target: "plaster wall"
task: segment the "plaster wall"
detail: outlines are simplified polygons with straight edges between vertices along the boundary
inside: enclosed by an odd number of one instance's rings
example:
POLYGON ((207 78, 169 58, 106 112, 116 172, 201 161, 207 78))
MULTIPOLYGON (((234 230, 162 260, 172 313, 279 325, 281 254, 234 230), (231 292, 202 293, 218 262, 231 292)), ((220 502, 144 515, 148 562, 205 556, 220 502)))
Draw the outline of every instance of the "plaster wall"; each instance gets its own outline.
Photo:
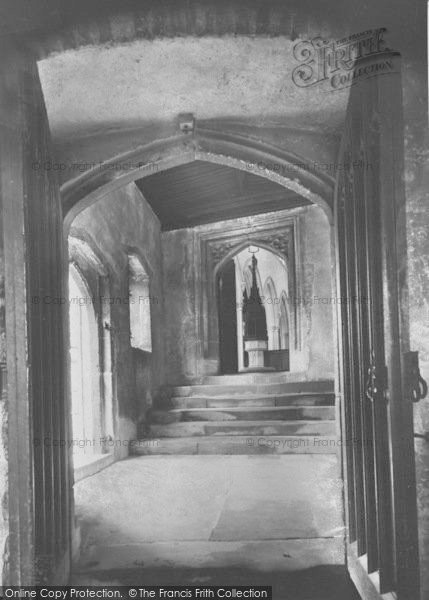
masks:
MULTIPOLYGON (((2 583, 6 575, 8 556, 7 547, 7 543, 9 528, 9 518, 8 511, 5 510, 8 500, 8 419, 7 400, 5 375, 6 373, 6 343, 5 310, 3 302, 0 308, 0 358, 1 380, 0 413, 0 496, 4 509, 1 514, 0 523, 0 576, 2 583)), ((3 253, 3 221, 0 214, 0 234, 1 238, 0 249, 1 254, 0 261, 0 296, 4 299, 5 289, 4 256, 3 253)))
MULTIPOLYGON (((129 44, 110 46, 91 46, 56 54, 42 60, 38 64, 45 95, 53 138, 56 144, 56 162, 61 163, 60 176, 63 182, 73 178, 90 169, 90 164, 97 164, 156 140, 167 138, 178 133, 178 114, 185 112, 194 112, 198 127, 249 136, 292 152, 310 163, 334 163, 348 92, 327 94, 317 86, 311 93, 295 85, 292 80, 294 43, 285 35, 278 37, 258 37, 225 35, 221 37, 177 37, 173 39, 137 40, 129 44)), ((320 167, 324 174, 336 175, 320 167)))

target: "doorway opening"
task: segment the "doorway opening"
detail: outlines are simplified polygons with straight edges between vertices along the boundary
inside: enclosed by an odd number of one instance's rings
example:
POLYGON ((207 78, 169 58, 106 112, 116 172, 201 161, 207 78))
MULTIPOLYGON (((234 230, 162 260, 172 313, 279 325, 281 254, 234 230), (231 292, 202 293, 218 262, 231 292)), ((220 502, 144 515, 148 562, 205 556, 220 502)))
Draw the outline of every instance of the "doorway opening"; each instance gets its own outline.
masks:
POLYGON ((99 340, 97 319, 92 302, 92 296, 86 281, 76 265, 71 264, 69 268, 69 291, 70 309, 69 313, 70 327, 70 362, 72 413, 73 447, 75 456, 92 456, 96 451, 96 445, 94 441, 100 437, 100 403, 99 340))
MULTIPOLYGON (((95 272, 87 272, 98 293, 92 292, 93 288, 89 283, 86 273, 76 261, 72 260, 69 264, 69 329, 72 443, 74 472, 75 481, 91 475, 113 461, 113 449, 110 443, 114 431, 112 395, 112 366, 110 324, 110 309, 106 278, 95 272)), ((75 238, 69 238, 69 246, 72 256, 79 256, 75 249, 80 246, 75 238)), ((95 259, 88 246, 81 242, 87 251, 86 256, 95 259)))
MULTIPOLYGON (((267 213, 173 229, 163 229, 163 219, 158 202, 153 202, 153 215, 147 205, 166 183, 157 179, 142 196, 134 183, 94 202, 77 216, 73 228, 96 240, 99 253, 110 267, 112 294, 112 332, 115 348, 116 395, 119 405, 115 443, 138 436, 130 449, 130 460, 119 461, 75 485, 75 505, 81 528, 91 540, 91 548, 82 547, 82 560, 73 575, 73 582, 86 582, 84 570, 106 546, 115 570, 122 560, 116 553, 119 547, 136 546, 146 569, 151 569, 148 553, 161 565, 171 548, 167 542, 176 540, 176 557, 188 547, 188 556, 203 550, 211 561, 221 543, 226 553, 246 548, 251 539, 253 556, 259 556, 262 541, 272 550, 284 545, 283 553, 296 552, 289 539, 300 540, 308 568, 326 565, 336 555, 335 575, 347 584, 341 550, 343 546, 340 477, 336 446, 310 446, 314 435, 326 442, 336 438, 336 427, 333 382, 315 359, 313 363, 326 378, 321 382, 312 372, 303 384, 298 368, 301 348, 312 344, 333 307, 314 310, 312 328, 307 327, 306 314, 298 312, 293 299, 310 279, 318 295, 331 295, 328 279, 319 272, 331 272, 328 223, 320 207, 307 205, 267 213), (266 336, 265 359, 292 350, 293 378, 289 378, 288 363, 267 363, 266 373, 245 373, 246 359, 243 293, 250 299, 256 286, 259 296, 259 311, 266 336), (329 481, 329 501, 320 508, 316 494, 309 495, 309 479, 321 493, 329 481), (315 275, 303 273, 299 264, 300 257, 320 265, 315 275), (109 511, 101 510, 100 489, 109 500, 109 511), (215 361, 220 358, 226 378, 217 377, 215 361), (309 242, 314 228, 320 229, 317 248, 309 242), (317 545, 317 565, 308 559, 317 545), (97 231, 100 218, 105 226, 102 238, 97 231), (146 410, 135 433, 131 427, 146 410), (289 511, 293 518, 278 518, 289 511), (195 496, 195 480, 201 483, 195 496), (204 505, 204 523, 199 507, 204 505), (223 353, 215 347, 219 339, 223 353), (165 364, 164 377, 158 375, 165 364)), ((278 590, 302 587, 297 574, 294 583, 270 557, 269 563, 278 590)), ((201 199, 192 189, 196 166, 179 177, 186 182, 186 196, 201 209, 201 199)), ((163 582, 184 576, 179 564, 173 561, 163 576, 163 582)), ((216 562, 218 571, 226 568, 227 557, 222 551, 216 562)), ((240 568, 247 578, 253 568, 245 557, 240 568)), ((201 567, 188 565, 194 577, 201 577, 201 567)), ((256 573, 261 583, 267 575, 256 573)), ((170 170, 164 174, 171 181, 170 170)))
POLYGON ((258 304, 260 309, 260 322, 264 344, 262 370, 283 371, 290 371, 289 350, 289 334, 288 273, 286 261, 272 251, 253 243, 244 248, 240 248, 217 272, 217 287, 219 334, 219 358, 221 374, 230 374, 240 372, 246 372, 249 368, 249 353, 246 347, 246 319, 249 320, 249 309, 253 308, 252 304, 258 304), (255 282, 256 296, 252 298, 252 286, 255 282))

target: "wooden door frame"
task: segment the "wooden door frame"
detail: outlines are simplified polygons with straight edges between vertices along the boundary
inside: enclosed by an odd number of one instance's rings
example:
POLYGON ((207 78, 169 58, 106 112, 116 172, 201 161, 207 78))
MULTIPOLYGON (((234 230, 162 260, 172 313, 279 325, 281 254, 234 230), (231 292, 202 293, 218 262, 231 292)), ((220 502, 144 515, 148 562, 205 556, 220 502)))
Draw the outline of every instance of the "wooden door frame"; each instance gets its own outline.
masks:
MULTIPOLYGON (((8 84, 5 107, 8 116, 0 123, 0 188, 1 220, 4 260, 5 298, 5 337, 1 360, 1 387, 4 415, 7 419, 6 437, 4 443, 7 448, 7 483, 6 494, 2 501, 9 511, 6 526, 7 543, 2 551, 8 558, 3 574, 3 585, 23 586, 36 584, 38 568, 35 552, 35 522, 33 462, 34 448, 46 441, 33 439, 33 407, 32 369, 31 338, 31 304, 43 302, 43 298, 33 300, 28 267, 31 223, 28 216, 28 205, 34 198, 27 188, 32 181, 35 154, 41 152, 40 143, 49 144, 48 136, 30 145, 28 141, 30 134, 26 129, 31 119, 38 119, 42 130, 47 118, 43 105, 43 98, 34 58, 21 49, 10 47, 3 48, 2 81, 8 84)), ((70 560, 70 524, 65 524, 66 533, 60 562, 55 565, 55 576, 58 582, 67 583, 70 560)), ((56 389, 66 408, 68 399, 67 383, 63 378, 56 389)), ((60 265, 64 255, 61 238, 53 251, 60 265)), ((59 189, 52 197, 58 216, 62 215, 59 189)), ((66 473, 62 481, 67 489, 66 496, 70 497, 70 473, 66 473)), ((53 335, 54 342, 65 346, 67 338, 63 331, 61 338, 53 335)), ((57 280, 62 291, 65 285, 61 275, 61 282, 57 280)), ((61 313, 65 313, 64 307, 61 303, 61 313)))
POLYGON ((7 176, 3 177, 1 183, 2 198, 1 198, 5 279, 5 306, 6 344, 5 369, 2 373, 2 389, 8 408, 8 504, 9 538, 8 542, 9 562, 6 584, 21 585, 30 585, 33 580, 34 568, 33 547, 32 474, 32 439, 30 405, 30 378, 26 367, 28 346, 27 323, 26 237, 20 234, 24 226, 25 199, 22 187, 23 158, 21 153, 20 132, 2 127, 1 143, 2 171, 6 171, 7 176))
MULTIPOLYGON (((380 239, 395 240, 395 247, 387 250, 384 243, 381 248, 381 262, 384 314, 384 327, 386 342, 386 362, 388 378, 388 421, 390 429, 390 452, 390 468, 393 508, 394 558, 398 589, 394 592, 380 593, 378 572, 368 574, 366 570, 366 555, 359 556, 356 542, 348 545, 346 538, 347 563, 353 581, 365 600, 396 600, 397 594, 406 600, 419 600, 411 596, 409 591, 419 580, 419 564, 418 557, 416 487, 415 470, 405 472, 406 464, 415 464, 412 419, 413 406, 406 393, 404 371, 404 355, 409 349, 409 337, 407 279, 406 198, 403 179, 404 163, 403 108, 401 79, 401 66, 399 53, 388 52, 388 57, 395 66, 387 76, 379 76, 383 83, 377 87, 378 106, 384 106, 384 110, 378 113, 380 121, 388 120, 386 128, 380 128, 380 239), (403 483, 407 480, 411 482, 408 488, 403 483), (399 370, 393 367, 398 363, 402 366, 399 370), (389 121, 395 124, 389 128, 389 121)), ((337 315, 339 382, 340 406, 344 407, 344 392, 341 388, 344 380, 342 316, 339 309, 337 315)), ((334 224, 336 255, 336 281, 340 290, 340 248, 337 204, 338 198, 338 180, 335 189, 334 224)), ((343 467, 345 491, 344 505, 347 525, 350 521, 348 511, 347 448, 346 443, 343 447, 343 467)), ((345 411, 341 409, 341 431, 346 432, 346 420, 345 411)), ((338 156, 342 156, 343 142, 338 156)))
MULTIPOLYGON (((5 295, 6 339, 7 345, 5 369, 2 369, 1 393, 8 404, 8 507, 9 535, 8 543, 9 565, 4 585, 34 585, 36 573, 34 546, 34 523, 32 478, 33 464, 33 443, 30 376, 27 366, 29 317, 27 307, 29 302, 26 275, 27 266, 26 262, 27 244, 26 236, 20 234, 24 225, 25 198, 20 187, 20 175, 23 164, 19 155, 11 152, 12 142, 18 141, 14 131, 10 136, 2 135, 2 141, 8 149, 9 163, 6 167, 11 175, 3 187, 2 210, 5 275, 5 295)), ((69 548, 57 569, 55 577, 60 582, 67 583, 71 553, 71 538, 68 543, 69 548)), ((63 395, 66 407, 70 401, 67 385, 63 395)), ((72 470, 67 476, 69 489, 72 487, 72 470)), ((64 349, 68 343, 67 331, 64 331, 64 349)), ((65 290, 66 281, 63 280, 62 289, 65 290)), ((71 513, 69 517, 71 527, 73 521, 71 513)), ((63 314, 68 315, 64 304, 63 314)), ((63 256, 67 256, 64 247, 63 256)))

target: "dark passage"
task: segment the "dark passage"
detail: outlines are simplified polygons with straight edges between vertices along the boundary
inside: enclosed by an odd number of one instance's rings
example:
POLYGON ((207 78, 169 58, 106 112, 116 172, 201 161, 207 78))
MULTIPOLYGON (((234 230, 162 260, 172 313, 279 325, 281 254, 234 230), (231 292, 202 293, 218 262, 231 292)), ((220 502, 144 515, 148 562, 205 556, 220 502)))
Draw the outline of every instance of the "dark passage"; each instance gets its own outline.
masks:
POLYGON ((230 260, 224 267, 218 277, 218 304, 220 365, 221 373, 225 374, 236 373, 238 369, 237 342, 237 326, 236 301, 235 265, 233 260, 230 260))

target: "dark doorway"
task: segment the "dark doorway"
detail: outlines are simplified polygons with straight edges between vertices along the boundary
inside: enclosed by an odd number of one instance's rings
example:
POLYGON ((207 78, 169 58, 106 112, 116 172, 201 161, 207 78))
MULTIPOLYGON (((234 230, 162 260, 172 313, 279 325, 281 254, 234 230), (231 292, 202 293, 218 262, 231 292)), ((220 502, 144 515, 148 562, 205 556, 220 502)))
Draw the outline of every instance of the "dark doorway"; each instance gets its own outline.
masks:
POLYGON ((220 369, 221 373, 236 373, 238 369, 237 338, 237 317, 236 296, 235 265, 234 260, 230 260, 226 264, 218 276, 218 298, 219 340, 220 369))

